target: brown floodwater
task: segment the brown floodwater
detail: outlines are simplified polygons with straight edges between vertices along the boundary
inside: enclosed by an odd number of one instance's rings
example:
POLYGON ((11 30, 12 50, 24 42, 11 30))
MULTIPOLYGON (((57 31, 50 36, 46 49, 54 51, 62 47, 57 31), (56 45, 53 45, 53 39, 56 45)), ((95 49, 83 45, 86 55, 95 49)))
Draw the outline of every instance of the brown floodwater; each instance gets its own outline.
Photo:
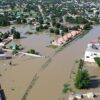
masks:
MULTIPOLYGON (((17 57, 13 57, 12 62, 12 63, 16 64, 13 66, 9 66, 9 60, 5 61, 0 61, 0 81, 3 88, 4 88, 7 99, 8 100, 32 100, 59 100, 59 99, 62 95, 63 84, 70 81, 70 74, 74 65, 74 63, 75 61, 81 59, 79 58, 83 58, 85 50, 87 46, 87 43, 96 38, 99 36, 100 36, 100 26, 94 26, 92 30, 86 35, 85 36, 74 41, 65 47, 62 51, 58 52, 54 57, 53 54, 55 54, 55 50, 50 48, 45 47, 48 45, 49 45, 53 37, 51 37, 45 33, 43 34, 37 34, 39 35, 34 34, 29 36, 25 36, 24 33, 25 32, 31 29, 30 26, 25 26, 21 25, 23 26, 16 26, 16 29, 20 31, 23 37, 20 41, 15 41, 18 43, 22 44, 25 48, 26 50, 32 48, 33 48, 37 51, 39 51, 42 55, 46 55, 50 57, 48 58, 38 58, 28 57, 26 56, 20 57, 20 55, 17 57), (27 95, 25 99, 23 99, 23 98, 27 92, 27 95)), ((7 29, 8 28, 0 28, 0 31, 7 29)))

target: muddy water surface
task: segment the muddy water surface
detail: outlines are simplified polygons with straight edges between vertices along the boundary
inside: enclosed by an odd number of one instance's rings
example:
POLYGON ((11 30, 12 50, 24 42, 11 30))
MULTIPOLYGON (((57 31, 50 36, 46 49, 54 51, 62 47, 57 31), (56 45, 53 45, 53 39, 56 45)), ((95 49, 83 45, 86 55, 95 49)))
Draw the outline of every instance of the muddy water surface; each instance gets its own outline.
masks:
MULTIPOLYGON (((20 57, 20 54, 18 57, 14 57, 13 62, 13 63, 17 65, 13 66, 9 66, 8 63, 10 61, 1 61, 0 73, 3 75, 0 78, 1 83, 3 88, 4 88, 7 98, 7 100, 13 100, 11 99, 18 100, 42 100, 59 100, 59 98, 62 93, 63 84, 66 82, 69 82, 70 76, 70 74, 74 65, 75 60, 78 60, 83 57, 85 49, 86 49, 87 43, 96 38, 99 36, 100 36, 100 26, 96 26, 89 32, 90 33, 84 36, 84 37, 74 41, 67 46, 60 52, 58 52, 55 56, 51 56, 55 53, 55 50, 48 48, 45 47, 47 46, 52 39, 47 35, 41 34, 37 36, 38 35, 29 36, 20 40, 20 43, 24 45, 26 49, 29 48, 34 48, 38 51, 42 53, 43 55, 47 55, 51 57, 49 58, 38 58, 24 57, 20 57), (34 78, 38 77, 34 83, 34 78), (29 94, 26 96, 25 95, 25 94, 29 94), (22 98, 24 98, 25 96, 25 99, 22 98)), ((28 29, 24 27, 22 30, 23 32, 23 30, 28 29)))

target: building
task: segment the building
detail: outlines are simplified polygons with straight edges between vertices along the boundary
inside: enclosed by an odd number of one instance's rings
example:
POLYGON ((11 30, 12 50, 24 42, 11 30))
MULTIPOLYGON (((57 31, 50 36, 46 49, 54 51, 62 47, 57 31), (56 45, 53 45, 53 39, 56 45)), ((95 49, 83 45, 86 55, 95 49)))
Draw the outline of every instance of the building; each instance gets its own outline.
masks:
POLYGON ((100 57, 100 41, 96 40, 94 41, 93 41, 89 43, 85 52, 84 59, 85 62, 95 62, 94 58, 96 57, 100 57))

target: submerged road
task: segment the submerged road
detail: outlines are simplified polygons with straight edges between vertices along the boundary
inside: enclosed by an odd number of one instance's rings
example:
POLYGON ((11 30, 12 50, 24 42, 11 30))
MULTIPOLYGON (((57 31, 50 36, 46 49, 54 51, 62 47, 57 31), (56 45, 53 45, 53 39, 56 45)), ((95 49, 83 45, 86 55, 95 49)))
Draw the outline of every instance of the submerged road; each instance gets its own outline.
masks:
POLYGON ((31 82, 30 83, 30 84, 26 90, 24 95, 23 96, 21 100, 52 100, 58 100, 60 95, 62 92, 63 84, 67 81, 69 80, 71 71, 75 60, 82 58, 84 55, 84 53, 88 43, 92 40, 99 37, 100 35, 100 26, 94 26, 94 27, 88 34, 83 37, 73 41, 73 42, 61 49, 57 53, 53 55, 49 58, 47 60, 41 67, 39 71, 35 73, 31 82))

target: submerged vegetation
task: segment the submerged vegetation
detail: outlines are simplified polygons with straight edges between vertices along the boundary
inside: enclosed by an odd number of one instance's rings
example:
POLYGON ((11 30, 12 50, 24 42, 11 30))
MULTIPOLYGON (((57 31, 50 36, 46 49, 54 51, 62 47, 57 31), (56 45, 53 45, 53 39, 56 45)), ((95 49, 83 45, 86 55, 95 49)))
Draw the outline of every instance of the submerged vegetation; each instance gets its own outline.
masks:
POLYGON ((18 53, 18 51, 17 50, 13 50, 12 53, 12 55, 17 55, 18 53))
POLYGON ((29 35, 33 34, 33 32, 28 31, 24 34, 29 35))
POLYGON ((27 51, 27 53, 34 54, 40 55, 39 54, 39 52, 37 52, 33 49, 31 49, 27 51))
POLYGON ((63 93, 67 93, 68 92, 72 90, 70 89, 68 84, 64 84, 63 93))

